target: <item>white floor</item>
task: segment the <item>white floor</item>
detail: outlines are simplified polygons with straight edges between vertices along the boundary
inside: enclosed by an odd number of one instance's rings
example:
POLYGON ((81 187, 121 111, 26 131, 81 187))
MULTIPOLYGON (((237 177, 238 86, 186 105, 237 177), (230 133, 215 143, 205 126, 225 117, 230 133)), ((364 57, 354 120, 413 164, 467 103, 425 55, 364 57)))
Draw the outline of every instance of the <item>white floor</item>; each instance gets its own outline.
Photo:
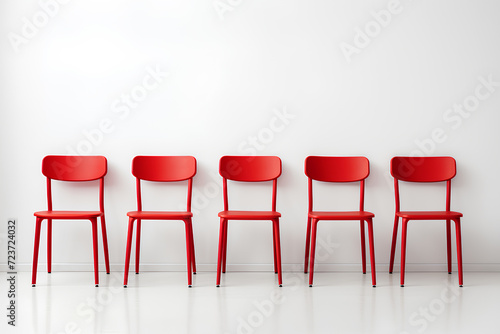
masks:
MULTIPOLYGON (((307 274, 284 272, 284 287, 278 288, 276 277, 272 272, 228 272, 223 278, 222 287, 215 288, 215 272, 201 272, 194 276, 194 288, 187 288, 185 272, 144 272, 139 275, 131 274, 128 289, 122 287, 122 273, 101 274, 101 286, 94 288, 92 272, 54 272, 50 275, 39 271, 38 286, 31 288, 30 273, 18 273, 16 304, 16 328, 7 325, 6 308, 2 307, 2 333, 222 333, 399 333, 498 333, 500 314, 500 273, 465 273, 463 288, 458 288, 457 274, 407 272, 405 288, 399 287, 399 274, 377 273, 377 288, 372 288, 369 274, 353 273, 315 273, 315 287, 307 287, 307 274)), ((0 281, 0 292, 6 297, 8 288, 6 278, 0 281)))

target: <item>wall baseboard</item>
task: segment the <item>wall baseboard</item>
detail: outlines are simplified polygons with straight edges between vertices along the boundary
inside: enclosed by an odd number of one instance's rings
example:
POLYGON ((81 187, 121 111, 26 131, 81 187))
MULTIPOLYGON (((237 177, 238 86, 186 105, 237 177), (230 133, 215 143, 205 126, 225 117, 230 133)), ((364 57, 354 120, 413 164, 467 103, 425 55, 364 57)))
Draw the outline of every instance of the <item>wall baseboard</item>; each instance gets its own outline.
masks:
MULTIPOLYGON (((356 272, 361 271, 361 263, 354 264, 315 264, 315 271, 322 272, 356 272)), ((186 271, 186 264, 141 264, 141 272, 165 272, 186 271)), ((241 271, 256 272, 273 271, 273 264, 227 264, 227 271, 241 271)), ((93 271, 93 264, 89 263, 76 264, 68 263, 53 263, 52 268, 54 272, 64 272, 93 271)), ((500 263, 484 263, 480 264, 472 263, 467 263, 463 265, 464 271, 471 272, 500 272, 500 263)), ((407 264, 405 269, 409 272, 438 272, 447 270, 446 264, 407 264)), ((282 264, 283 271, 292 272, 303 272, 303 264, 282 264)), ((216 272, 216 264, 197 264, 197 272, 216 272)), ((17 272, 31 272, 31 264, 16 264, 17 272)), ((389 263, 377 264, 377 273, 388 273, 389 263)), ((124 264, 111 264, 111 272, 124 272, 124 264)), ((0 272, 8 272, 7 264, 0 264, 0 272)), ((46 264, 39 264, 38 271, 41 272, 46 271, 46 264)), ((101 272, 105 271, 104 263, 99 266, 101 272)), ((399 265, 395 264, 394 271, 399 273, 399 265)), ((453 264, 453 272, 457 271, 456 264, 453 264)), ((131 263, 130 270, 134 270, 134 266, 131 263)), ((370 269, 369 262, 366 269, 370 269)))

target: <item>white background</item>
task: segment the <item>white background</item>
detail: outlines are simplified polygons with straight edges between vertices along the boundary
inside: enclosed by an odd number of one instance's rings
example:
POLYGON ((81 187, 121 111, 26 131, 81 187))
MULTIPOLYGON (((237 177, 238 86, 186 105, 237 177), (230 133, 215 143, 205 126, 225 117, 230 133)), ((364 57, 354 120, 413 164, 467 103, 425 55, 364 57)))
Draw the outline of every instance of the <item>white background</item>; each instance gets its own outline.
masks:
MULTIPOLYGON (((46 15, 36 1, 8 1, 0 4, 1 96, 0 103, 1 183, 0 202, 1 237, 0 264, 6 264, 6 224, 9 217, 18 219, 18 269, 29 271, 31 267, 34 227, 33 211, 46 209, 45 180, 40 171, 42 157, 49 154, 71 154, 71 150, 87 147, 89 153, 108 157, 105 203, 112 270, 123 270, 127 223, 126 211, 135 210, 135 181, 129 170, 134 155, 193 155, 199 160, 193 201, 196 254, 200 270, 215 270, 218 236, 218 213, 222 208, 221 180, 218 174, 218 160, 222 155, 249 153, 249 137, 260 136, 258 155, 279 155, 283 161, 283 173, 278 183, 278 209, 283 215, 281 222, 282 257, 285 270, 297 270, 303 261, 307 202, 307 181, 302 168, 307 155, 362 155, 370 158, 371 174, 366 183, 366 209, 375 213, 376 258, 379 270, 387 270, 394 214, 393 184, 389 173, 389 159, 396 155, 450 155, 457 159, 458 173, 453 185, 452 208, 463 213, 463 246, 465 270, 500 270, 499 217, 493 214, 498 204, 500 86, 492 92, 466 117, 445 120, 447 110, 473 96, 481 78, 500 82, 500 36, 499 3, 495 1, 402 1, 382 28, 371 13, 387 10, 389 1, 291 1, 287 0, 219 1, 71 1, 52 9, 53 18, 46 15), (112 104, 141 85, 150 67, 170 74, 126 115, 114 112, 112 104), (343 42, 355 47, 360 30, 372 27, 369 43, 347 58, 342 51, 343 42), (270 135, 269 128, 276 110, 294 115, 287 124, 278 122, 279 130, 270 135), (39 28, 16 47, 13 36, 22 36, 27 21, 33 23, 38 14, 39 28), (112 122, 111 130, 101 136, 94 131, 105 118, 112 122), (443 129, 440 142, 429 142, 434 129, 443 129), (94 143, 89 142, 84 133, 93 133, 94 143)), ((143 222, 142 261, 144 270, 185 270, 184 228, 182 222, 147 222, 143 222)), ((230 222, 228 263, 238 270, 272 269, 271 224, 266 222, 230 222)), ((352 222, 322 222, 318 231, 324 245, 317 269, 334 270, 360 270, 359 224, 352 222)), ((89 222, 54 222, 54 270, 92 270, 91 230, 89 222)), ((444 222, 412 222, 409 229, 408 269, 445 270, 446 256, 444 222)), ((444 187, 440 185, 403 187, 402 209, 444 209, 444 187)), ((55 209, 97 208, 96 188, 83 185, 55 186, 55 209)), ((321 187, 317 191, 319 209, 357 209, 357 190, 355 186, 321 187)), ((146 187, 145 208, 179 209, 184 199, 183 187, 166 188, 153 184, 146 187)), ((251 185, 248 191, 237 184, 230 206, 242 208, 267 208, 270 204, 269 187, 251 185)), ((40 264, 45 264, 45 242, 42 238, 40 264)))

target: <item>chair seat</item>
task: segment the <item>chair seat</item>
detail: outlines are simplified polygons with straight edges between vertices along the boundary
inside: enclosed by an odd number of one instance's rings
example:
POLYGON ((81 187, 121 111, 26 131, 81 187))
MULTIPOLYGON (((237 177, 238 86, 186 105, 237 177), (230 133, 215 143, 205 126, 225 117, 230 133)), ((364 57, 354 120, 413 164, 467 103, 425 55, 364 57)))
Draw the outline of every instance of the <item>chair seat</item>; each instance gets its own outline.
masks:
POLYGON ((85 219, 96 218, 104 215, 99 211, 39 211, 34 213, 34 216, 47 219, 85 219))
POLYGON ((442 219, 446 219, 459 218, 463 216, 461 212, 447 211, 402 211, 395 213, 398 217, 416 220, 423 220, 442 219))
POLYGON ((244 220, 264 220, 277 218, 281 217, 281 213, 274 211, 235 211, 229 210, 231 211, 222 211, 217 215, 221 218, 231 219, 244 220))
POLYGON ((370 212, 362 211, 312 211, 308 213, 308 217, 310 218, 322 220, 357 220, 369 218, 373 218, 374 214, 370 212))
POLYGON ((127 216, 138 219, 162 220, 184 219, 193 217, 193 213, 186 211, 132 211, 127 213, 127 216))

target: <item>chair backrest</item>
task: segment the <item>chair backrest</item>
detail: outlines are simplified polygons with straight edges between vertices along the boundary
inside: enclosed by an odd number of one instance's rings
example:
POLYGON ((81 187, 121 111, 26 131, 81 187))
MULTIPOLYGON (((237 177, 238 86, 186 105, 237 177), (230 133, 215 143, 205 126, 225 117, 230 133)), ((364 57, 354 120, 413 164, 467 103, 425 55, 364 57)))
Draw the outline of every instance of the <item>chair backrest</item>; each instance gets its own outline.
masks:
POLYGON ((450 157, 402 157, 398 156, 391 159, 391 175, 398 180, 412 182, 438 182, 450 180, 456 175, 456 162, 454 158, 450 157))
POLYGON ((273 181, 272 210, 276 212, 277 182, 277 178, 282 174, 282 163, 280 158, 276 156, 224 156, 220 158, 219 168, 219 172, 223 179, 224 210, 228 210, 228 203, 227 180, 246 182, 254 182, 273 181))
POLYGON ((313 180, 325 182, 360 182, 360 211, 364 210, 364 181, 368 176, 370 172, 369 161, 366 157, 345 157, 323 156, 308 156, 305 160, 305 173, 308 178, 309 211, 313 211, 313 180))
POLYGON ((42 174, 47 177, 47 189, 48 211, 52 210, 52 180, 80 182, 99 180, 99 201, 100 211, 104 213, 104 177, 107 172, 107 159, 103 156, 74 156, 48 155, 42 161, 42 174))
POLYGON ((139 212, 142 210, 141 181, 142 180, 158 182, 175 182, 188 180, 187 205, 187 211, 191 213, 192 184, 192 180, 197 171, 197 166, 196 159, 192 156, 135 156, 132 162, 132 173, 136 178, 137 203, 139 212))
POLYGON ((400 203, 399 186, 398 181, 415 182, 441 182, 446 181, 446 209, 448 212, 451 208, 451 179, 455 177, 456 173, 456 162, 454 158, 445 156, 431 157, 403 157, 400 156, 391 158, 390 168, 391 174, 394 178, 396 208, 396 212, 400 212, 400 203))
POLYGON ((308 156, 305 161, 305 173, 310 179, 327 182, 351 182, 365 180, 368 176, 370 171, 369 166, 369 160, 365 157, 341 157, 319 156, 308 156))
POLYGON ((72 156, 50 155, 45 157, 42 162, 42 173, 48 178, 63 181, 90 181, 102 178, 107 172, 107 162, 105 156, 72 156))
POLYGON ((132 162, 132 174, 136 177, 140 179, 149 181, 166 182, 181 181, 191 179, 196 173, 196 159, 191 156, 135 156, 132 162))
POLYGON ((223 178, 236 181, 251 182, 270 181, 277 178, 281 175, 282 167, 281 158, 274 156, 224 156, 220 159, 219 172, 223 178))

